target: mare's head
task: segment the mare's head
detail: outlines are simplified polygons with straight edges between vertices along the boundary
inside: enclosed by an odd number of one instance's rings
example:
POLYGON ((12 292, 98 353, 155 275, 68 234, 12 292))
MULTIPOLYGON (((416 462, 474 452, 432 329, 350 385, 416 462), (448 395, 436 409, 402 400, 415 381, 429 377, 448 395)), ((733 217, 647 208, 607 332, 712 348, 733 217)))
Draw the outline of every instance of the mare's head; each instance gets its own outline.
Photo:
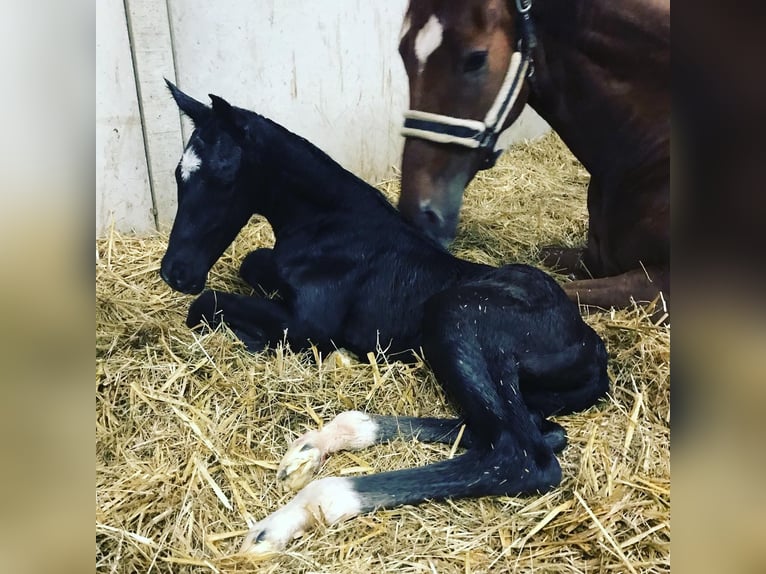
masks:
POLYGON ((403 132, 406 137, 402 161, 402 183, 399 208, 406 218, 444 245, 454 238, 464 189, 478 171, 491 166, 499 153, 495 148, 498 134, 518 117, 527 99, 526 74, 529 62, 527 56, 533 46, 531 24, 518 12, 517 2, 523 11, 529 0, 467 0, 460 2, 448 0, 411 0, 403 24, 399 49, 409 79, 410 109, 406 114, 403 132))
POLYGON ((199 293, 204 288, 209 270, 248 221, 253 212, 253 205, 247 187, 245 173, 246 166, 244 150, 251 138, 245 111, 235 108, 219 97, 211 95, 212 107, 207 106, 183 93, 171 83, 167 82, 173 97, 181 111, 191 119, 195 128, 175 170, 178 206, 167 249, 162 261, 160 274, 164 281, 175 290, 190 294, 199 293))

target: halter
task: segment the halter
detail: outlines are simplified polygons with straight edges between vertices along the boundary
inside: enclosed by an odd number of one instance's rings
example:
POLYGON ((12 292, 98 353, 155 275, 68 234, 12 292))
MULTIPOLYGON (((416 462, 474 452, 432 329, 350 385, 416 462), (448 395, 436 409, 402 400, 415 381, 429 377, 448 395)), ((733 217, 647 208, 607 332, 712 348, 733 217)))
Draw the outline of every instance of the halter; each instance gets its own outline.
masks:
POLYGON ((405 122, 401 132, 403 136, 423 139, 438 143, 461 145, 473 149, 483 149, 491 152, 485 159, 481 169, 487 169, 493 166, 503 149, 496 150, 495 145, 509 113, 517 99, 525 78, 532 78, 534 73, 532 53, 537 43, 533 25, 530 15, 532 0, 515 0, 515 5, 519 18, 520 38, 518 44, 519 49, 512 54, 508 69, 498 94, 483 121, 459 118, 417 110, 409 110, 404 113, 405 122))

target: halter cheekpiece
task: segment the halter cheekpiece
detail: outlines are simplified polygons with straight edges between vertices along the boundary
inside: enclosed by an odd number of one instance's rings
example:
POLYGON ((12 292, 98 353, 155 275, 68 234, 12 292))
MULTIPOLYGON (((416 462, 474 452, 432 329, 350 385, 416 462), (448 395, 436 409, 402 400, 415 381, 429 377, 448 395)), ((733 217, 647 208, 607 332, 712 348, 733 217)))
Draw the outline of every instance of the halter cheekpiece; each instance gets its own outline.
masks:
POLYGON ((502 151, 494 148, 506 119, 518 97, 525 78, 532 78, 534 71, 532 53, 537 44, 533 23, 530 17, 532 0, 514 0, 520 36, 517 50, 511 56, 508 69, 498 94, 483 121, 453 117, 419 110, 409 110, 404 113, 404 124, 401 132, 403 136, 423 139, 439 143, 454 144, 474 149, 484 149, 490 151, 480 170, 492 167, 502 151))

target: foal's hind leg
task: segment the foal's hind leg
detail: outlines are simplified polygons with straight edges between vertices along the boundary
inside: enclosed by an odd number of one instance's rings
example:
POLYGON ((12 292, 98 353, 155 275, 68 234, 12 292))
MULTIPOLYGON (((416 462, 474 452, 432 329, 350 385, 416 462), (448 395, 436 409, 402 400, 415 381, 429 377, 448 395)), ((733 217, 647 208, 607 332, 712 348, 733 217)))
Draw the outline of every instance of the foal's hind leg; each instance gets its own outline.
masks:
MULTIPOLYGON (((330 454, 345 450, 359 450, 398 438, 430 443, 454 444, 459 439, 459 448, 470 448, 473 443, 471 432, 465 425, 462 419, 387 416, 363 413, 359 411, 347 411, 338 415, 321 429, 306 432, 292 443, 278 465, 277 480, 289 489, 296 491, 305 486, 313 477, 330 454)), ((535 412, 530 412, 530 418, 540 431, 546 444, 557 454, 567 445, 566 434, 562 426, 535 412)))
POLYGON ((470 433, 465 430, 460 434, 463 421, 456 419, 401 417, 366 414, 359 411, 348 411, 338 415, 321 429, 308 431, 292 443, 280 463, 277 474, 278 481, 292 490, 298 490, 306 485, 313 477, 329 454, 344 450, 359 450, 400 437, 406 439, 416 439, 422 442, 454 443, 460 435, 460 446, 467 447, 471 445, 470 433))
POLYGON ((507 440, 506 435, 513 434, 514 441, 522 446, 523 458, 532 457, 532 461, 517 459, 529 469, 535 467, 542 477, 552 468, 560 470, 554 454, 554 447, 561 448, 559 433, 561 427, 555 423, 549 425, 543 424, 544 418, 533 415, 524 400, 520 387, 518 370, 510 349, 508 358, 501 367, 489 364, 483 348, 486 343, 473 325, 469 303, 457 299, 449 303, 449 307, 438 314, 439 320, 424 319, 423 348, 424 354, 436 377, 447 393, 460 408, 472 437, 473 444, 478 448, 494 448, 495 442, 507 440), (494 380, 490 371, 499 371, 500 380, 494 380), (454 325, 463 325, 461 332, 455 330, 454 325), (543 429, 551 433, 547 439, 542 433, 543 429))
MULTIPOLYGON (((479 442, 475 436, 469 449, 455 458, 416 468, 350 478, 322 478, 307 485, 287 504, 253 526, 243 542, 241 551, 258 556, 266 556, 283 549, 291 539, 320 523, 330 524, 381 508, 390 508, 406 504, 416 504, 424 501, 492 495, 524 494, 547 491, 561 481, 561 471, 557 461, 546 445, 521 400, 513 401, 507 407, 500 404, 500 397, 473 397, 468 411, 481 414, 484 419, 493 418, 492 411, 507 410, 508 420, 488 422, 493 440, 479 442)), ((492 382, 479 364, 477 369, 457 369, 449 374, 461 376, 461 380, 453 380, 450 386, 466 389, 469 385, 468 378, 483 377, 482 387, 489 388, 492 382)))
POLYGON ((253 526, 243 543, 241 551, 258 555, 270 554, 285 547, 292 538, 321 522, 330 524, 378 508, 388 508, 431 500, 505 494, 519 494, 546 491, 560 483, 561 470, 557 460, 532 419, 518 387, 518 373, 508 369, 503 382, 511 390, 501 396, 490 374, 480 341, 469 332, 455 337, 453 312, 462 313, 457 309, 441 308, 437 305, 436 313, 426 313, 423 341, 424 351, 439 381, 460 406, 470 431, 470 446, 466 452, 452 459, 417 468, 349 478, 324 478, 308 484, 286 505, 253 526))

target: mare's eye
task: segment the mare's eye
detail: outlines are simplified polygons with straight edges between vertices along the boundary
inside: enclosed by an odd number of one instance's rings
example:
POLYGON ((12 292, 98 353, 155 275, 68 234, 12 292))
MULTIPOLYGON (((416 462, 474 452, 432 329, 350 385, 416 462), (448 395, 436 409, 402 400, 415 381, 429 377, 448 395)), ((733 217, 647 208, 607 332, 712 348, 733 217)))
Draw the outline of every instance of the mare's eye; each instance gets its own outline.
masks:
POLYGON ((485 67, 487 60, 487 56, 488 52, 485 50, 477 50, 468 54, 464 61, 463 68, 463 72, 468 73, 477 72, 485 67))

